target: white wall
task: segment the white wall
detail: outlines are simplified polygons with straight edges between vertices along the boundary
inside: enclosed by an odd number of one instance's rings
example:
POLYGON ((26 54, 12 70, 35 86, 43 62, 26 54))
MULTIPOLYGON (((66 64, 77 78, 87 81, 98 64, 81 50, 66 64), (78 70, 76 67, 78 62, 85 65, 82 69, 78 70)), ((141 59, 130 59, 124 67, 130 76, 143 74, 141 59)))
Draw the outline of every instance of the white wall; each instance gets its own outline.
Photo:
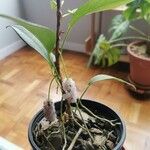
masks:
MULTIPOLYGON (((7 20, 0 18, 0 59, 4 58, 10 54, 17 50, 23 46, 24 46, 24 41, 23 43, 20 39, 12 29, 8 28, 6 30, 6 26, 7 26, 14 23, 7 20)), ((22 8, 20 2, 22 1, 18 0, 0 0, 0 14, 7 14, 13 16, 22 17, 23 15, 22 8)))
MULTIPOLYGON (((51 0, 23 0, 23 5, 25 12, 26 19, 31 21, 37 23, 50 27, 55 30, 56 22, 55 12, 51 10, 50 9, 49 5, 50 7, 49 1, 51 0)), ((85 48, 84 47, 84 41, 87 37, 89 32, 90 32, 90 17, 88 16, 89 17, 84 17, 74 28, 70 34, 70 35, 65 46, 66 48, 78 51, 82 51, 83 52, 85 48)), ((77 7, 87 0, 65 0, 64 8, 65 10, 69 9, 73 9, 77 7)), ((63 20, 63 24, 62 29, 65 31, 69 18, 67 18, 63 20)), ((65 12, 64 10, 63 13, 65 12)))
MULTIPOLYGON (((55 30, 56 22, 55 12, 49 9, 49 1, 51 0, 0 0, 0 13, 3 13, 8 14, 14 16, 22 17, 30 21, 47 26, 55 30)), ((90 16, 85 16, 87 17, 82 18, 79 23, 75 26, 70 34, 66 43, 65 48, 77 51, 84 52, 85 50, 84 42, 85 40, 88 36, 90 32, 90 16)), ((15 32, 10 29, 5 29, 5 26, 10 24, 11 23, 3 19, 0 19, 0 36, 0 48, 0 59, 6 55, 6 56, 23 45, 22 41, 20 40, 16 34, 15 32)), ((103 13, 102 22, 102 33, 106 34, 107 30, 110 25, 111 18, 116 14, 119 12, 109 11, 108 11, 103 13)), ((64 10, 71 9, 78 7, 84 2, 88 0, 65 0, 63 13, 65 13, 65 11, 64 10)), ((146 26, 143 22, 139 22, 135 24, 143 29, 147 34, 148 32, 148 26, 146 26)), ((69 18, 65 18, 67 19, 64 19, 62 23, 63 23, 62 30, 65 31, 69 18)), ((96 20, 97 28, 98 31, 98 19, 96 20)), ((97 13, 97 18, 99 17, 97 13)))
MULTIPOLYGON (((49 5, 50 5, 49 2, 51 0, 23 0, 24 14, 25 12, 26 19, 43 25, 48 26, 54 29, 55 29, 56 21, 55 12, 50 10, 49 5)), ((87 38, 90 32, 90 16, 85 16, 87 17, 82 18, 80 22, 75 26, 70 35, 65 46, 65 48, 66 48, 78 51, 84 52, 85 49, 84 44, 85 39, 87 38)), ((118 14, 118 12, 112 11, 107 11, 103 13, 102 20, 102 33, 107 34, 109 37, 109 33, 107 31, 110 25, 111 20, 114 15, 118 14)), ((66 10, 75 8, 79 6, 84 2, 88 0, 65 0, 64 9, 66 10)), ((148 26, 146 25, 142 22, 137 22, 136 25, 137 26, 142 29, 146 33, 148 33, 148 26)), ((61 29, 65 29, 69 18, 65 18, 63 22, 64 24, 61 29)), ((98 19, 98 15, 97 13, 96 26, 97 24, 96 29, 98 32, 98 24, 99 20, 98 19)))

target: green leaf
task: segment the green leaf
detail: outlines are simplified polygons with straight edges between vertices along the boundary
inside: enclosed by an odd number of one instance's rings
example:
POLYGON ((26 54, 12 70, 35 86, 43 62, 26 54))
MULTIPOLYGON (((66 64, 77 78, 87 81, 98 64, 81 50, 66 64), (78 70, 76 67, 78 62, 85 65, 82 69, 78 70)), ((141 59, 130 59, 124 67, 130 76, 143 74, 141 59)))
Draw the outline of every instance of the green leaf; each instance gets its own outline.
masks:
POLYGON ((57 9, 57 5, 56 0, 50 0, 50 6, 52 10, 56 10, 57 9))
POLYGON ((112 33, 112 35, 110 39, 111 40, 113 40, 120 37, 125 33, 127 32, 129 25, 130 24, 128 20, 125 20, 124 16, 122 15, 119 15, 115 16, 112 20, 112 24, 110 29, 112 33))
POLYGON ((120 49, 116 48, 110 48, 108 52, 107 53, 107 58, 108 62, 107 66, 111 66, 119 61, 119 59, 121 54, 120 50, 121 51, 120 49))
POLYGON ((29 45, 32 47, 38 52, 49 62, 50 62, 50 59, 48 51, 47 51, 43 45, 36 37, 36 36, 29 31, 25 28, 22 26, 18 25, 9 26, 11 27, 11 28, 15 30, 18 35, 29 45))
POLYGON ((93 50, 89 60, 88 65, 89 67, 92 63, 93 65, 93 61, 95 65, 98 64, 99 64, 99 53, 100 47, 100 43, 106 40, 107 39, 103 36, 105 35, 100 35, 95 46, 94 50, 93 50))
POLYGON ((99 75, 95 75, 97 76, 92 77, 88 83, 89 86, 94 84, 95 82, 107 80, 115 80, 126 84, 133 87, 135 89, 136 89, 135 86, 128 82, 126 82, 126 81, 119 78, 114 77, 109 75, 101 74, 99 75))
POLYGON ((93 51, 89 60, 88 65, 89 67, 92 64, 96 65, 100 65, 101 67, 105 67, 110 66, 118 62, 121 52, 120 54, 120 49, 113 47, 113 44, 112 46, 108 40, 105 40, 107 39, 103 36, 105 35, 100 35, 100 36, 97 41, 96 45, 93 51))
POLYGON ((123 13, 124 16, 127 20, 131 20, 137 18, 136 8, 134 7, 130 7, 126 9, 123 13))
POLYGON ((0 13, 0 17, 2 17, 13 21, 19 25, 23 26, 25 28, 33 34, 43 45, 48 52, 49 53, 54 49, 55 45, 56 38, 55 33, 56 32, 54 32, 48 28, 47 27, 36 24, 26 21, 22 19, 9 16, 1 14, 0 13))
MULTIPOLYGON (((50 0, 50 7, 52 10, 56 10, 57 8, 57 4, 56 0, 50 0)), ((63 6, 64 2, 64 0, 61 0, 61 8, 63 6)))
POLYGON ((125 81, 126 80, 123 80, 119 78, 114 77, 109 75, 103 74, 99 74, 101 75, 97 75, 93 77, 89 80, 88 84, 81 96, 80 99, 82 98, 85 93, 86 93, 90 86, 94 84, 96 82, 108 80, 114 80, 118 81, 122 83, 124 83, 132 87, 136 90, 136 87, 130 83, 125 81))
POLYGON ((75 13, 73 15, 69 23, 69 27, 68 25, 69 31, 83 16, 97 12, 100 12, 106 10, 112 9, 118 7, 122 5, 124 5, 128 3, 134 1, 132 0, 88 0, 88 1, 84 3, 81 7, 79 7, 75 13))
POLYGON ((145 0, 149 3, 150 3, 150 0, 145 0))
POLYGON ((63 17, 70 16, 68 15, 73 15, 77 10, 77 8, 76 8, 72 10, 68 10, 67 12, 69 13, 64 14, 63 17))
POLYGON ((129 20, 142 19, 146 19, 144 20, 149 21, 150 15, 150 0, 135 0, 128 5, 128 9, 123 13, 126 19, 129 20))
POLYGON ((141 17, 144 19, 149 23, 150 23, 150 2, 144 1, 141 5, 141 17))

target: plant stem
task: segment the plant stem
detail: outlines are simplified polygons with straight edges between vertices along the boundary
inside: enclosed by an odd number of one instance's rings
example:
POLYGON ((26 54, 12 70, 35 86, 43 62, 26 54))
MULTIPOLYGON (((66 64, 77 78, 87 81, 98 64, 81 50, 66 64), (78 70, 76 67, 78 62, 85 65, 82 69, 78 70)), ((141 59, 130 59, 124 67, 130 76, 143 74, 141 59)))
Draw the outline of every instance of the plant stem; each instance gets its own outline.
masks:
POLYGON ((111 48, 118 47, 126 47, 127 45, 128 44, 120 43, 119 44, 115 44, 111 46, 111 48))
POLYGON ((79 110, 79 114, 82 120, 87 131, 92 141, 94 141, 94 139, 91 134, 83 118, 82 114, 78 105, 78 103, 76 103, 77 107, 76 105, 78 112, 79 110))
POLYGON ((113 127, 117 125, 117 123, 114 123, 107 119, 103 118, 100 117, 96 115, 86 107, 82 104, 81 99, 79 99, 79 102, 82 108, 83 108, 90 114, 97 119, 98 119, 104 122, 108 122, 112 127, 113 125, 113 127))
POLYGON ((82 132, 82 128, 80 128, 72 141, 72 142, 67 150, 72 150, 74 146, 74 145, 76 142, 76 141, 81 133, 82 132))
MULTIPOLYGON (((65 69, 65 65, 63 60, 62 53, 61 54, 59 46, 60 44, 60 29, 61 15, 61 9, 60 11, 61 7, 61 0, 57 0, 57 24, 56 39, 56 49, 55 47, 56 53, 56 60, 55 64, 56 68, 57 71, 59 76, 60 76, 59 80, 61 87, 62 94, 63 94, 65 93, 62 86, 62 78, 60 70, 59 57, 60 57, 63 63, 63 66, 66 74, 67 74, 65 69)), ((69 111, 70 108, 70 104, 67 103, 67 107, 69 111)), ((63 99, 62 98, 61 103, 63 103, 63 99)))
POLYGON ((64 144, 62 150, 66 150, 65 149, 67 145, 66 133, 64 123, 63 124, 63 130, 64 140, 64 144))
POLYGON ((110 43, 114 43, 120 41, 132 39, 144 40, 145 41, 150 41, 150 39, 143 37, 121 37, 123 38, 119 38, 114 40, 109 41, 110 43))
POLYGON ((65 62, 63 58, 61 51, 60 53, 60 57, 63 67, 65 75, 67 79, 69 78, 66 67, 65 62))
POLYGON ((50 82, 48 92, 48 102, 50 99, 50 92, 52 84, 55 78, 55 76, 50 82))
POLYGON ((62 87, 62 79, 60 71, 59 57, 60 55, 59 49, 60 39, 60 26, 61 14, 60 10, 61 6, 61 0, 57 0, 57 23, 56 38, 56 47, 55 48, 56 60, 55 64, 56 68, 57 71, 59 76, 60 76, 59 81, 62 87))
POLYGON ((87 131, 87 129, 83 127, 80 123, 78 123, 73 114, 73 119, 76 124, 77 125, 84 130, 87 131))
POLYGON ((89 83, 82 93, 79 99, 83 99, 82 98, 90 86, 89 83))
POLYGON ((131 25, 130 24, 129 28, 135 31, 141 35, 145 37, 147 37, 147 35, 146 34, 135 27, 131 25))
POLYGON ((45 134, 43 132, 43 135, 46 140, 52 149, 53 150, 55 150, 54 146, 50 143, 45 134))
POLYGON ((66 40, 70 31, 71 30, 67 30, 67 31, 64 38, 62 42, 61 49, 61 53, 62 55, 62 51, 66 40))

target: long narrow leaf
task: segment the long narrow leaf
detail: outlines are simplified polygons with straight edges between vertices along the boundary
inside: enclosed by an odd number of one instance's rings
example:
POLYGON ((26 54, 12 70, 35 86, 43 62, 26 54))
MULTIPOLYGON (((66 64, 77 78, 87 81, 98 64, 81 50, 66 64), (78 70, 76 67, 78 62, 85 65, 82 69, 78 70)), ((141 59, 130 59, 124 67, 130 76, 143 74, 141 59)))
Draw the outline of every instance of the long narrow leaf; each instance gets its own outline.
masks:
POLYGON ((88 84, 89 84, 89 86, 95 83, 95 82, 107 80, 115 80, 126 84, 133 87, 135 90, 135 86, 131 84, 130 83, 123 80, 109 75, 101 74, 99 75, 97 75, 91 78, 88 84))
POLYGON ((114 80, 118 81, 122 83, 124 83, 132 87, 136 90, 136 87, 133 85, 121 79, 108 75, 104 74, 99 74, 101 75, 97 75, 91 78, 89 81, 87 86, 81 95, 80 100, 82 98, 89 88, 89 87, 95 83, 95 82, 109 80, 114 80))
POLYGON ((11 27, 11 28, 15 30, 18 35, 29 45, 32 47, 38 52, 49 62, 50 62, 50 59, 48 51, 47 51, 43 45, 32 33, 22 26, 18 25, 14 25, 9 27, 11 27))
POLYGON ((106 10, 112 9, 118 7, 122 5, 124 5, 128 3, 134 1, 132 0, 88 0, 87 2, 82 5, 82 6, 77 9, 77 10, 73 15, 69 23, 69 27, 68 28, 70 29, 77 23, 80 18, 86 15, 91 14, 96 12, 100 12, 106 10))
POLYGON ((17 24, 22 26, 32 33, 43 45, 48 52, 50 53, 54 48, 56 39, 55 32, 54 32, 48 28, 47 27, 36 24, 26 21, 22 19, 9 16, 2 14, 0 14, 0 17, 2 17, 6 19, 12 20, 13 21, 17 24))

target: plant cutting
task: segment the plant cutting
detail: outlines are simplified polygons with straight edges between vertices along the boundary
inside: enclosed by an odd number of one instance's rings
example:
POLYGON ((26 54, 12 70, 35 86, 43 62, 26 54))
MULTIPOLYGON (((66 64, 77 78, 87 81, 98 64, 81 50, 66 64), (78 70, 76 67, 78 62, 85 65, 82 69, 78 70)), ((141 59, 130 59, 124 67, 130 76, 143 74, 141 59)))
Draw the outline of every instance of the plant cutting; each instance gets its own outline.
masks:
POLYGON ((35 49, 46 61, 54 78, 50 81, 47 99, 45 100, 43 105, 43 109, 37 113, 31 122, 29 128, 29 140, 31 145, 33 149, 38 150, 89 150, 105 150, 114 149, 119 150, 122 148, 125 138, 125 127, 123 122, 119 116, 111 109, 101 103, 93 102, 89 100, 83 100, 83 97, 91 85, 92 85, 96 82, 106 80, 116 80, 134 87, 133 85, 121 79, 112 76, 101 74, 97 75, 90 79, 85 88, 80 96, 78 96, 77 91, 76 83, 68 74, 62 54, 63 50, 63 46, 68 35, 72 28, 77 22, 80 18, 88 14, 96 12, 114 8, 127 3, 132 0, 108 0, 110 1, 102 0, 90 0, 86 2, 81 6, 77 9, 70 11, 66 14, 61 14, 61 7, 63 7, 63 1, 59 0, 56 1, 52 0, 51 2, 51 6, 56 9, 57 23, 56 32, 44 26, 38 25, 21 19, 8 16, 0 14, 1 17, 6 18, 12 20, 18 24, 9 26, 29 45, 35 49), (61 45, 60 44, 60 39, 62 35, 61 27, 61 20, 63 16, 67 16, 71 14, 71 19, 69 23, 68 27, 61 45), (55 99, 51 99, 51 88, 54 82, 58 83, 56 89, 60 89, 62 94, 61 102, 54 103, 55 99), (60 70, 60 62, 62 65, 62 70, 60 70))

